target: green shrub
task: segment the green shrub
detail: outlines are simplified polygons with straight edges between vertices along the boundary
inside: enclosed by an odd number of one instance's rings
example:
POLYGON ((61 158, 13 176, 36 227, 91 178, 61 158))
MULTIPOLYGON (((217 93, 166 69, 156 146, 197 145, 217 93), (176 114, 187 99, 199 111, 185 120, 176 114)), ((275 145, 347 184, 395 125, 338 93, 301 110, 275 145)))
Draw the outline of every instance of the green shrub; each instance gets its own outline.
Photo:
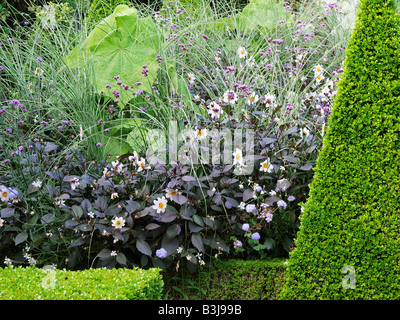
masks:
POLYGON ((356 24, 347 50, 343 76, 340 82, 322 149, 319 155, 313 181, 310 186, 310 194, 301 217, 301 225, 289 262, 287 280, 282 292, 281 299, 398 299, 400 295, 400 254, 399 250, 400 240, 400 201, 398 196, 400 183, 400 143, 399 139, 400 121, 400 54, 399 47, 400 33, 399 16, 396 12, 396 2, 392 0, 362 0, 357 14, 356 24))
POLYGON ((150 269, 146 270, 140 269, 108 269, 104 268, 75 271, 45 269, 41 269, 34 267, 8 267, 0 270, 0 299, 5 300, 121 300, 160 300, 163 287, 163 281, 158 269, 150 269))
POLYGON ((280 259, 266 260, 239 260, 234 259, 226 261, 216 260, 211 269, 205 269, 194 274, 188 273, 186 269, 181 269, 179 273, 168 273, 164 276, 165 286, 165 291, 168 299, 188 299, 195 300, 199 299, 212 300, 275 300, 278 296, 283 283, 285 269, 284 260, 280 259))

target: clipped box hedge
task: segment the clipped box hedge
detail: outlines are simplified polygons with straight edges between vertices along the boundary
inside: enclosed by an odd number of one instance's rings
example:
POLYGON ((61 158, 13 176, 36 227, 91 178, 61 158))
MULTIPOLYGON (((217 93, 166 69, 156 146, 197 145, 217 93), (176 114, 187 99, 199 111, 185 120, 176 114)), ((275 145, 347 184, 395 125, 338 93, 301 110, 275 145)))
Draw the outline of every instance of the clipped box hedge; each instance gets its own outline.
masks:
POLYGON ((166 298, 174 300, 188 299, 193 300, 276 300, 284 283, 284 276, 286 271, 285 260, 281 259, 265 260, 254 260, 249 261, 232 259, 227 261, 219 260, 215 261, 210 268, 205 268, 192 274, 183 268, 177 273, 175 271, 171 271, 164 276, 165 285, 164 292, 166 298))
POLYGON ((353 300, 400 299, 400 293, 400 124, 400 20, 395 0, 360 0, 356 23, 346 53, 343 77, 340 82, 322 148, 319 155, 313 181, 310 186, 309 198, 300 217, 301 223, 295 242, 295 248, 290 255, 285 285, 282 289, 281 299, 322 299, 353 300))
POLYGON ((0 299, 3 300, 159 300, 162 298, 163 282, 159 269, 109 269, 103 268, 78 271, 58 270, 47 270, 34 267, 8 267, 4 268, 0 268, 0 299))

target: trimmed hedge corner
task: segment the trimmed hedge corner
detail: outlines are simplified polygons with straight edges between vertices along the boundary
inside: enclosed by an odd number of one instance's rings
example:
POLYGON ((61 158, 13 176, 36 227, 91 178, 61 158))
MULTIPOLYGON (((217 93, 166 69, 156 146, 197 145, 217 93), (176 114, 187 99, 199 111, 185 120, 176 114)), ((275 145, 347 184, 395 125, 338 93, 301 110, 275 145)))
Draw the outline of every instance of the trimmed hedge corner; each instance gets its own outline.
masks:
POLYGON ((340 82, 322 148, 319 155, 313 181, 310 186, 310 194, 301 217, 301 225, 295 243, 295 249, 291 252, 285 284, 280 299, 351 299, 400 299, 400 200, 399 195, 400 179, 400 18, 396 10, 396 0, 361 0, 354 29, 346 53, 343 77, 340 82))
POLYGON ((0 270, 0 299, 3 300, 158 300, 162 299, 163 281, 159 269, 110 269, 102 268, 77 271, 41 269, 34 267, 7 267, 0 270))
POLYGON ((286 268, 284 260, 278 259, 272 260, 261 260, 249 261, 241 260, 215 261, 210 269, 206 268, 193 274, 188 273, 187 270, 181 269, 178 273, 171 271, 164 276, 165 285, 164 290, 166 299, 179 300, 183 299, 198 300, 273 300, 277 299, 284 281, 284 276, 286 268))

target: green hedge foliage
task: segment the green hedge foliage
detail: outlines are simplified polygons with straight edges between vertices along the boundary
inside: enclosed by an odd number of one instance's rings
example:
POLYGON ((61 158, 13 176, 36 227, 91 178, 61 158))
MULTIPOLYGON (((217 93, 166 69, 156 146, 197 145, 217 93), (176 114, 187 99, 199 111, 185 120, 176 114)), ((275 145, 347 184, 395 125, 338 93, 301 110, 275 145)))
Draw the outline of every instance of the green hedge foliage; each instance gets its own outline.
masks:
POLYGON ((336 98, 323 145, 320 152, 308 200, 301 216, 301 225, 289 262, 286 284, 282 290, 281 299, 400 299, 400 200, 399 196, 400 180, 400 49, 400 23, 395 0, 361 0, 356 23, 346 54, 343 77, 340 81, 336 98))
POLYGON ((221 260, 216 260, 210 269, 206 268, 193 274, 189 273, 186 269, 180 269, 178 273, 171 271, 164 276, 165 285, 164 290, 166 298, 176 300, 184 299, 199 300, 276 300, 284 283, 284 276, 286 268, 283 259, 263 260, 238 260, 234 259, 225 261, 221 260))
POLYGON ((0 300, 160 300, 162 296, 163 286, 163 282, 162 277, 158 269, 110 269, 102 268, 77 271, 42 269, 34 267, 7 267, 0 270, 0 300))

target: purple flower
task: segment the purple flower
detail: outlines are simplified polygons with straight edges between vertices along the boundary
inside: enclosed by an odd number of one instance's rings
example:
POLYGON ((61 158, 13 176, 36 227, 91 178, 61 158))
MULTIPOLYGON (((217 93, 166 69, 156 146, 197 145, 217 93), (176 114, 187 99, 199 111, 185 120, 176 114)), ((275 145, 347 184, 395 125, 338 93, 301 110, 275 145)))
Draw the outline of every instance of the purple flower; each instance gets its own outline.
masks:
POLYGON ((21 153, 24 149, 24 147, 23 146, 19 146, 18 149, 21 153))
POLYGON ((249 213, 257 214, 258 212, 256 205, 252 204, 248 204, 246 207, 246 212, 249 213))
POLYGON ((156 256, 162 259, 167 257, 167 251, 163 248, 156 250, 156 256))
POLYGON ((4 66, 2 65, 0 65, 0 70, 1 72, 4 68, 4 66))
POLYGON ((268 223, 270 223, 271 222, 273 218, 273 214, 269 213, 267 213, 265 217, 265 221, 268 223))
POLYGON ((209 38, 207 35, 203 34, 202 37, 206 40, 210 39, 209 38))
POLYGON ((284 207, 282 208, 286 209, 287 205, 285 201, 281 200, 280 199, 277 203, 278 208, 279 207, 284 207))
POLYGON ((236 240, 234 243, 234 248, 241 247, 242 247, 242 242, 240 240, 236 240))
POLYGON ((98 142, 96 145, 99 147, 103 146, 102 145, 102 143, 98 142))
POLYGON ((296 198, 292 195, 291 195, 286 199, 290 202, 291 202, 295 200, 296 198))
POLYGON ((34 60, 38 63, 42 63, 43 61, 44 60, 40 57, 38 57, 34 60))
POLYGON ((260 234, 257 232, 256 232, 252 234, 251 237, 253 240, 259 240, 260 238, 260 234))
POLYGON ((246 232, 248 231, 250 227, 248 223, 246 223, 242 225, 242 230, 246 232))

